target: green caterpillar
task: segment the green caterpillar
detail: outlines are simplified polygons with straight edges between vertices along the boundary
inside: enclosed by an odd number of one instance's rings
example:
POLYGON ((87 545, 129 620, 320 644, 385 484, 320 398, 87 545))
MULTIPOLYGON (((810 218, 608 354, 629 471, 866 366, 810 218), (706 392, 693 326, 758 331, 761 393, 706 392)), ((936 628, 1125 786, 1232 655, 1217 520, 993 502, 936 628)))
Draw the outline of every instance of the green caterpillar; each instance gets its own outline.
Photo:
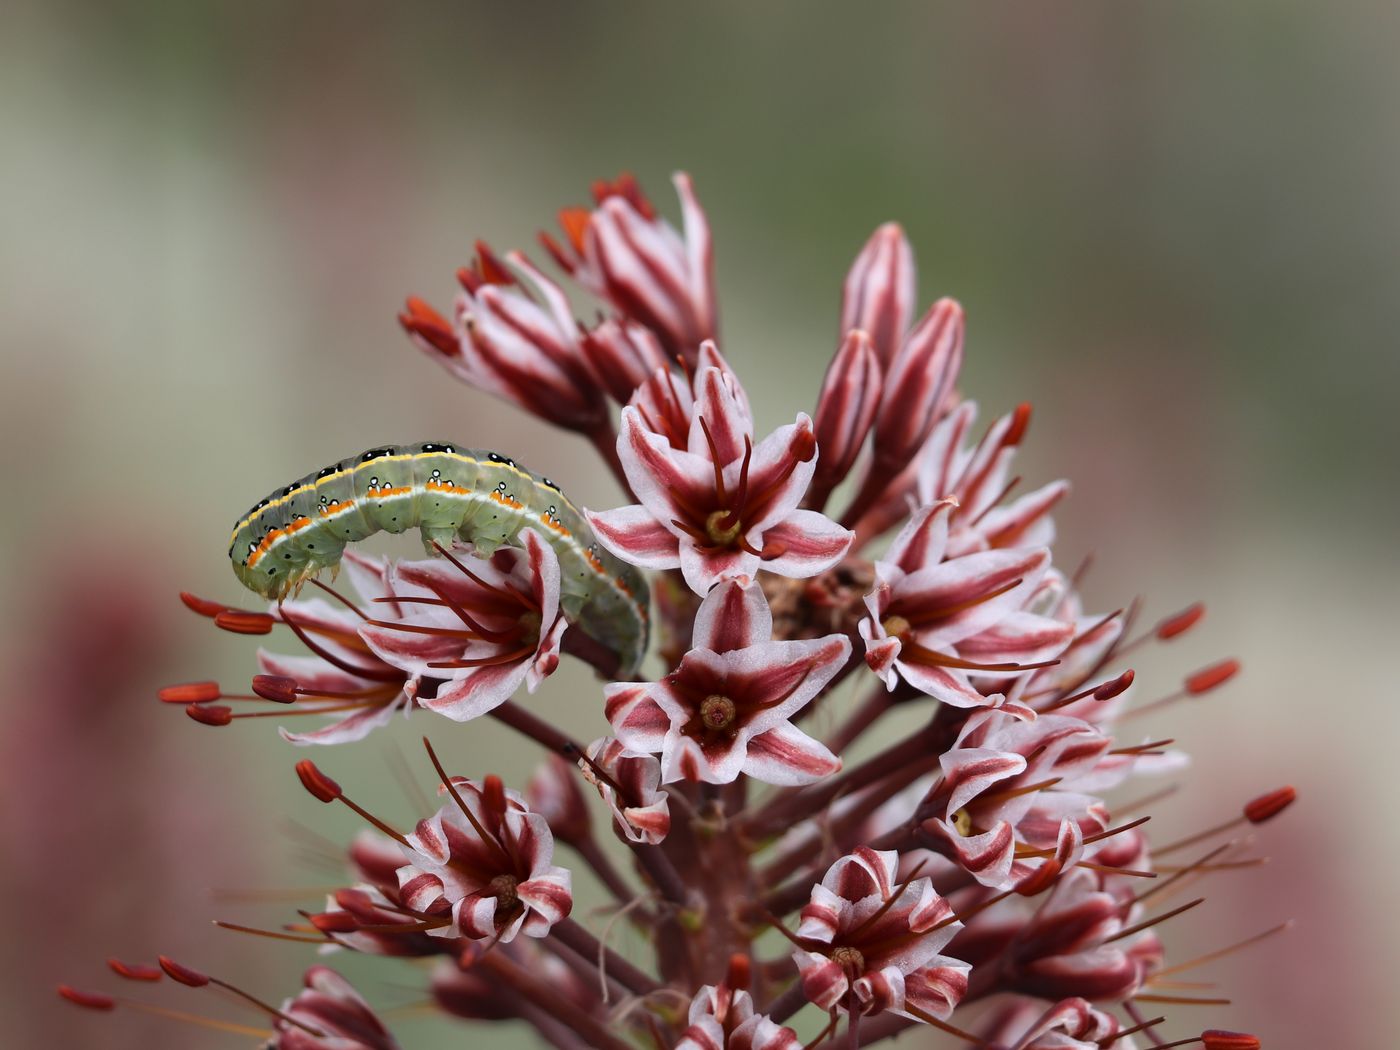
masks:
POLYGON ((597 544, 589 524, 553 482, 494 452, 462 448, 442 441, 405 446, 377 447, 306 476, 256 504, 235 526, 228 555, 242 584, 264 597, 280 599, 317 571, 338 564, 345 546, 381 531, 397 533, 417 526, 429 551, 434 543, 447 547, 459 536, 485 555, 512 540, 523 526, 535 527, 554 548, 561 566, 561 605, 572 623, 620 657, 619 677, 631 678, 645 653, 648 631, 646 582, 637 569, 617 559, 597 544))

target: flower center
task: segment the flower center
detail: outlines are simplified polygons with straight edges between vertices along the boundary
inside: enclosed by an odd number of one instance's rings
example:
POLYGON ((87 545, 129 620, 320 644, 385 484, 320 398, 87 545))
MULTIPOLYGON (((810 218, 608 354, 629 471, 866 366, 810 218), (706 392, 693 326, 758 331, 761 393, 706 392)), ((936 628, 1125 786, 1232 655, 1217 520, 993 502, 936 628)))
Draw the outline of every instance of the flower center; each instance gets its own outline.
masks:
POLYGON ((519 903, 519 898, 517 890, 519 880, 508 874, 502 874, 493 878, 489 885, 490 893, 496 897, 498 913, 511 909, 519 903))
POLYGON ((736 714, 736 707, 733 701, 727 697, 718 694, 707 696, 700 706, 700 717, 706 728, 713 730, 723 730, 729 728, 735 720, 736 714))
POLYGON ((895 614, 887 617, 881 622, 881 626, 887 636, 902 639, 906 638, 912 630, 912 626, 909 620, 902 616, 895 614))
POLYGON ((972 819, 970 814, 966 808, 961 808, 952 815, 952 822, 959 835, 966 837, 972 832, 972 819))
POLYGON ((522 614, 518 621, 520 626, 521 640, 525 642, 538 642, 542 621, 540 613, 532 609, 522 614))
POLYGON ((862 953, 856 948, 849 946, 839 946, 831 952, 830 959, 837 964, 850 975, 858 975, 864 972, 865 961, 862 953))
POLYGON ((705 528, 706 534, 713 544, 719 546, 729 546, 737 539, 742 529, 738 513, 727 509, 721 509, 711 513, 706 517, 705 528))

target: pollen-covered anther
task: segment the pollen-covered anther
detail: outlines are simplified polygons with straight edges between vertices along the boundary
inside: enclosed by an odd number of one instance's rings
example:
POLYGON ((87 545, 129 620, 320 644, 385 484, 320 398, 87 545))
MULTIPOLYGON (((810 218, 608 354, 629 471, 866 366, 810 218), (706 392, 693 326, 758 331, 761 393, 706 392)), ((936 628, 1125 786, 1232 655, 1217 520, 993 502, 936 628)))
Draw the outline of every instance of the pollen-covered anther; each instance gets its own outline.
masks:
POLYGON ((203 987, 211 983, 211 978, 205 974, 183 965, 166 956, 162 955, 157 958, 160 967, 172 980, 190 987, 203 987))
POLYGON ((1104 702, 1116 697, 1128 689, 1132 684, 1135 678, 1135 673, 1132 669, 1128 669, 1115 678, 1095 688, 1092 695, 1095 701, 1104 702))
POLYGON ((726 696, 715 694, 706 697, 702 703, 700 709, 701 720, 707 728, 718 731, 729 728, 735 721, 737 710, 733 701, 726 696))
POLYGON ((151 982, 158 981, 164 976, 164 970, 160 967, 141 964, 131 964, 115 958, 107 958, 107 965, 113 972, 125 979, 144 982, 151 982))
POLYGON ((67 1001, 83 1008, 101 1011, 112 1011, 118 1002, 112 997, 98 993, 85 992, 63 984, 57 986, 58 994, 67 1001))
POLYGON ((162 703, 181 704, 194 704, 205 703, 219 699, 222 695, 218 682, 204 681, 169 686, 159 689, 158 698, 162 703))
POLYGON ((1184 688, 1189 696, 1199 696, 1224 684, 1238 673, 1241 665, 1237 659, 1227 659, 1190 675, 1185 681, 1184 688))
POLYGON ((852 946, 842 945, 834 949, 828 957, 850 975, 857 976, 864 973, 865 961, 863 954, 856 948, 852 946))
POLYGON ((310 760, 301 760, 296 765, 295 769, 302 784, 311 795, 323 803, 330 803, 342 797, 343 791, 338 783, 326 775, 310 760))
POLYGON ((1160 621, 1155 629, 1154 633, 1157 640, 1162 641, 1170 640, 1183 634, 1194 626, 1204 617, 1206 610, 1204 603, 1197 602, 1181 611, 1160 621))
POLYGON ((273 702, 287 704, 294 703, 298 696, 298 685, 295 679, 282 675, 259 674, 252 678, 252 690, 258 697, 273 702))
POLYGON ((1221 1030, 1209 1030, 1202 1033, 1200 1040, 1206 1050, 1260 1050, 1262 1045, 1260 1040, 1255 1036, 1251 1034, 1221 1030))
POLYGON ((201 703, 190 703, 185 708, 186 715, 193 720, 202 724, 215 727, 227 726, 231 723, 233 716, 232 709, 227 706, 201 703))
POLYGON ((216 626, 231 633, 250 635, 265 635, 270 634, 276 622, 270 614, 231 609, 225 609, 216 614, 213 619, 216 626))
POLYGON ((1243 809, 1245 818, 1252 824, 1259 824, 1272 819, 1293 803, 1296 799, 1296 790, 1291 786, 1285 786, 1249 801, 1243 809))

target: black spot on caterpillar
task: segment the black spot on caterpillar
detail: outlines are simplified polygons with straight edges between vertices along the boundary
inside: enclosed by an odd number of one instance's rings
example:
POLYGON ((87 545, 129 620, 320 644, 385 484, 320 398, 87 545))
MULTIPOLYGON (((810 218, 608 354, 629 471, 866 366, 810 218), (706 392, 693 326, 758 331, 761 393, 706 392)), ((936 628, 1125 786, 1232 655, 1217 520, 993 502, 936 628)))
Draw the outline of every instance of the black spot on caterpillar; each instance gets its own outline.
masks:
POLYGON ((435 543, 447 546, 460 537, 485 555, 514 539, 521 528, 534 527, 554 548, 561 565, 561 603, 571 623, 620 656, 619 677, 633 676, 647 644, 647 584, 638 570, 601 549, 585 519, 563 496, 557 485, 498 454, 442 442, 423 442, 415 445, 375 448, 312 473, 255 505, 235 526, 229 553, 236 575, 245 586, 266 597, 282 598, 317 571, 338 564, 345 546, 381 531, 397 533, 417 526, 430 553, 435 543))

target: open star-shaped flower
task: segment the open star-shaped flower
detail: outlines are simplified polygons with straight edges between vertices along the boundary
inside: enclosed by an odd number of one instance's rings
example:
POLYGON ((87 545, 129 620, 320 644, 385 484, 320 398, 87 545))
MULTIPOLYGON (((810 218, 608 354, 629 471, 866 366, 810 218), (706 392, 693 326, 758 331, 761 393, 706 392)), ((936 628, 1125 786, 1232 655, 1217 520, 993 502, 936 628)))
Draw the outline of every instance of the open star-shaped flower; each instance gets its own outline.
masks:
POLYGON ((619 557, 646 569, 680 569, 691 588, 702 595, 719 580, 753 576, 759 568, 790 577, 810 577, 830 567, 845 554, 854 535, 816 511, 797 509, 812 479, 818 451, 811 418, 804 414, 754 445, 752 421, 730 375, 716 367, 706 367, 695 377, 695 403, 684 450, 650 427, 637 406, 623 409, 617 449, 625 475, 640 504, 588 515, 601 543, 619 557))
POLYGON ((379 658, 416 676, 447 679, 434 697, 420 699, 421 705, 459 722, 475 718, 502 704, 524 683, 531 692, 558 666, 560 641, 568 623, 559 610, 560 568, 554 549, 532 528, 519 530, 520 547, 500 547, 488 559, 447 552, 445 558, 397 564, 392 578, 399 601, 415 610, 397 620, 374 620, 360 627, 360 632, 379 658))
POLYGON ((727 784, 742 774, 774 784, 805 784, 840 770, 840 760, 823 745, 792 725, 790 718, 816 696, 847 662, 851 643, 841 634, 813 640, 772 641, 772 614, 760 587, 747 581, 728 581, 714 588, 702 603, 695 619, 694 646, 674 671, 657 683, 616 683, 606 688, 606 712, 615 735, 627 748, 640 753, 660 753, 663 783, 682 779, 727 784))

